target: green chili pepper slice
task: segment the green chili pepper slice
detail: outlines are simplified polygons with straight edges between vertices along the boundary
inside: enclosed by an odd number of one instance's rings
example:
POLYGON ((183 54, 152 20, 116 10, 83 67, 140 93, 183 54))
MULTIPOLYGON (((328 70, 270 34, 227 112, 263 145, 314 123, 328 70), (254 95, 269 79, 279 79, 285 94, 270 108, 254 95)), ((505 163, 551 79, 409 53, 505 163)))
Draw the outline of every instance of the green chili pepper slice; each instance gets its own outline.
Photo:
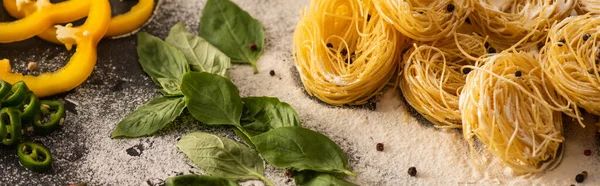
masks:
POLYGON ((0 99, 6 97, 6 96, 11 90, 11 86, 12 88, 11 84, 8 83, 2 80, 0 80, 0 99))
POLYGON ((41 104, 39 100, 36 95, 32 92, 30 92, 27 98, 29 98, 29 99, 25 99, 17 108, 22 109, 21 120, 23 123, 27 123, 32 121, 34 120, 36 115, 39 113, 41 104))
POLYGON ((6 130, 6 134, 5 135, 3 139, 2 137, 2 143, 6 145, 13 145, 19 143, 21 139, 22 135, 21 126, 20 111, 14 108, 4 108, 0 110, 0 121, 6 130))
POLYGON ((9 94, 5 96, 1 103, 3 107, 17 106, 25 100, 30 91, 26 85, 23 81, 19 81, 13 85, 12 86, 9 94))
POLYGON ((20 162, 22 166, 33 171, 40 172, 48 171, 51 167, 52 159, 50 151, 45 147, 39 144, 34 143, 30 142, 24 142, 19 144, 17 148, 17 153, 20 162))
POLYGON ((63 124, 65 116, 65 109, 64 104, 59 101, 49 100, 43 100, 39 102, 41 103, 40 110, 41 112, 37 114, 34 120, 33 124, 36 134, 41 135, 48 135, 54 131, 63 124), (49 119, 45 119, 45 116, 49 116, 49 119))

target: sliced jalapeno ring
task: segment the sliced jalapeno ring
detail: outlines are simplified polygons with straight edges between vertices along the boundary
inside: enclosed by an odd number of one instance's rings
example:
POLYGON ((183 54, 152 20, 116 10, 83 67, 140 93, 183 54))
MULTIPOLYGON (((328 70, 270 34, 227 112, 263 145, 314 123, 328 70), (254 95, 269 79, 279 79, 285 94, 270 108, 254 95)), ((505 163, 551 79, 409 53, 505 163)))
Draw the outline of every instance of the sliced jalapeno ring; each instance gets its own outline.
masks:
POLYGON ((33 171, 40 172, 48 171, 51 167, 52 159, 50 151, 45 147, 39 144, 34 143, 30 142, 23 142, 17 146, 17 153, 20 162, 22 166, 33 171))
POLYGON ((40 110, 40 105, 41 105, 39 100, 36 95, 32 93, 34 92, 30 92, 27 98, 22 103, 22 104, 17 108, 22 109, 21 120, 23 123, 27 123, 33 121, 40 110))
POLYGON ((63 124, 65 116, 65 109, 64 104, 59 101, 49 100, 41 100, 40 103, 40 111, 34 119, 33 124, 35 131, 36 135, 47 135, 53 132, 63 124))
POLYGON ((10 93, 3 98, 6 98, 2 100, 2 105, 3 107, 16 106, 18 105, 26 99, 30 91, 29 90, 25 83, 21 81, 19 81, 12 85, 10 93))
POLYGON ((2 143, 6 145, 14 145, 20 142, 21 140, 22 135, 21 126, 22 128, 20 117, 20 111, 14 108, 4 108, 0 110, 0 121, 4 126, 6 130, 6 135, 2 139, 2 143))
POLYGON ((11 90, 11 88, 12 86, 8 83, 0 79, 0 99, 4 98, 11 90))

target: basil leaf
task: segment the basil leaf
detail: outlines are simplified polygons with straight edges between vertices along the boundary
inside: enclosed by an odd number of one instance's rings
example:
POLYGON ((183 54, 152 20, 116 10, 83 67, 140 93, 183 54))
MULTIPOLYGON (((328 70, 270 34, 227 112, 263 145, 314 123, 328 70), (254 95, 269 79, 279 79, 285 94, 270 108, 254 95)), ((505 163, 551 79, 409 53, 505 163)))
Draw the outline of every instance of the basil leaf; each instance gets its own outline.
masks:
MULTIPOLYGON (((138 40, 137 51, 139 58, 139 62, 143 69, 152 79, 157 85, 162 86, 166 83, 159 81, 159 79, 168 79, 181 80, 183 76, 189 69, 185 57, 182 53, 159 38, 143 32, 138 34, 138 40)), ((177 92, 177 90, 171 90, 163 86, 165 92, 177 92)))
POLYGON ((246 12, 229 0, 208 0, 203 10, 201 20, 199 24, 199 35, 207 40, 231 58, 233 62, 250 63, 253 68, 255 73, 258 73, 256 63, 264 48, 264 32, 261 23, 252 17, 246 12), (250 45, 256 44, 256 49, 252 51, 250 45))
POLYGON ((249 144, 253 145, 249 137, 261 134, 275 128, 286 126, 301 126, 301 123, 296 112, 289 104, 282 102, 277 98, 269 97, 248 97, 242 99, 244 106, 241 122, 242 130, 251 136, 246 136, 241 131, 235 130, 236 134, 249 144))
POLYGON ((236 182, 232 180, 227 179, 218 177, 207 176, 195 175, 181 175, 183 176, 179 176, 168 178, 165 182, 167 186, 238 186, 240 185, 236 182))
POLYGON ((140 107, 119 122, 112 134, 112 138, 123 137, 138 137, 151 135, 164 128, 168 124, 175 120, 183 111, 185 107, 184 97, 160 97, 152 100, 145 105, 140 107))
POLYGON ((228 79, 218 75, 202 72, 188 72, 183 78, 181 89, 186 98, 186 104, 188 109, 192 116, 201 122, 208 125, 233 125, 239 127, 242 109, 243 106, 237 87, 228 79))
POLYGON ((263 177, 264 171, 264 163, 257 153, 244 145, 227 138, 221 137, 207 133, 199 132, 195 132, 182 137, 177 144, 177 146, 181 151, 187 155, 190 160, 205 171, 209 175, 222 177, 228 179, 266 179, 263 177))
POLYGON ((163 95, 182 95, 182 93, 180 89, 180 86, 181 80, 170 78, 157 78, 156 80, 159 85, 160 86, 164 89, 160 90, 163 95))
POLYGON ((326 185, 339 186, 357 186, 357 185, 340 179, 330 174, 322 173, 311 171, 304 171, 300 172, 294 173, 294 178, 296 185, 301 186, 322 186, 326 185))
POLYGON ((308 170, 312 170, 320 172, 335 173, 340 173, 355 176, 355 174, 347 170, 348 166, 348 162, 345 155, 339 146, 327 137, 317 132, 295 126, 277 128, 256 136, 252 137, 252 141, 262 156, 267 161, 276 167, 281 168, 292 168, 298 171, 308 170))
POLYGON ((192 71, 207 72, 223 76, 227 76, 227 69, 231 67, 230 58, 204 39, 188 32, 183 23, 179 23, 171 28, 169 35, 166 39, 166 42, 178 49, 184 54, 192 71))

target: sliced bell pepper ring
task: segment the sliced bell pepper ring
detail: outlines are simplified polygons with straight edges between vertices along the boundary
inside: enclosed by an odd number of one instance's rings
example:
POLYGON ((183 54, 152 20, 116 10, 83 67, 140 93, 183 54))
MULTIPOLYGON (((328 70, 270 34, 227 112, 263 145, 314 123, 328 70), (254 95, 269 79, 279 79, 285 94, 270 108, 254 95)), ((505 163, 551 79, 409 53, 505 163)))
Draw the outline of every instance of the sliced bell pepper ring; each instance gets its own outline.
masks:
POLYGON ((2 99, 1 104, 1 106, 5 107, 16 106, 22 103, 27 97, 30 91, 24 82, 20 81, 14 84, 11 89, 8 95, 2 99))
POLYGON ((59 101, 42 100, 40 110, 42 111, 36 115, 33 123, 35 134, 42 135, 47 135, 51 133, 63 125, 65 117, 65 109, 64 105, 59 101), (49 119, 47 122, 43 121, 43 117, 46 115, 49 115, 49 119))
MULTIPOLYGON (((27 39, 39 34, 40 34, 55 24, 74 21, 88 14, 91 0, 73 0, 62 3, 53 4, 48 0, 38 0, 30 6, 34 6, 34 8, 24 8, 30 10, 34 9, 36 10, 24 18, 11 22, 0 22, 0 43, 7 43, 19 41, 27 39)), ((7 1, 4 1, 6 7, 7 1)), ((11 7, 9 2, 9 7, 11 7)))
POLYGON ((38 76, 24 75, 20 73, 13 73, 9 61, 5 59, 0 61, 0 79, 10 83, 21 81, 25 82, 30 90, 34 92, 37 97, 44 97, 68 91, 73 89, 83 83, 91 74, 97 61, 97 44, 103 37, 106 31, 111 18, 111 12, 109 0, 92 0, 89 15, 85 23, 80 27, 76 28, 60 26, 57 31, 59 39, 68 47, 74 44, 78 44, 75 54, 71 58, 68 64, 59 70, 52 73, 43 73, 38 76))
MULTIPOLYGON (((6 96, 6 95, 10 93, 12 85, 0 79, 0 100, 6 96)), ((1 104, 0 106, 1 108, 1 104)))
POLYGON ((4 108, 0 110, 0 121, 6 130, 6 133, 3 139, 2 138, 2 143, 6 145, 13 145, 18 143, 21 141, 22 133, 22 129, 21 131, 22 126, 20 118, 20 111, 14 108, 4 108))
POLYGON ((45 147, 39 144, 34 143, 30 142, 23 142, 17 146, 17 154, 20 162, 22 166, 30 170, 38 172, 43 172, 49 170, 51 167, 52 161, 52 157, 50 151, 45 147))
MULTIPOLYGON (((155 3, 154 0, 139 0, 137 4, 131 8, 129 12, 122 14, 113 17, 108 27, 105 37, 115 37, 128 34, 133 32, 143 26, 151 16, 154 8, 155 3)), ((4 2, 7 12, 12 15, 16 18, 21 18, 25 16, 30 14, 24 9, 19 10, 17 4, 17 0, 4 0, 4 2)), ((57 44, 63 44, 57 39, 56 35, 57 27, 50 27, 43 32, 37 35, 39 37, 44 40, 57 44)), ((72 1, 79 1, 77 0, 69 0, 72 1)), ((84 18, 82 16, 78 18, 84 18)))
POLYGON ((27 98, 16 108, 22 109, 21 111, 21 115, 20 115, 22 123, 27 123, 33 121, 35 116, 40 112, 40 108, 41 104, 37 96, 31 92, 29 92, 27 98))

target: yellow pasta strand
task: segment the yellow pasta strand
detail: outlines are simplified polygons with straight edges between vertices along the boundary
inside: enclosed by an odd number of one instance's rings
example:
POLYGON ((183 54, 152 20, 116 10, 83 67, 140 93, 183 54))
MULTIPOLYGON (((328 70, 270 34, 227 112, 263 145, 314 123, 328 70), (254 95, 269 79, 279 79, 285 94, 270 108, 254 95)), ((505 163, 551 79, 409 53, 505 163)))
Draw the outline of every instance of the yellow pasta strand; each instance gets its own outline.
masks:
POLYGON ((579 2, 575 9, 578 13, 579 15, 583 15, 589 13, 596 14, 596 15, 600 14, 600 1, 596 0, 579 0, 579 2))
POLYGON ((294 56, 297 70, 307 92, 311 95, 331 105, 357 105, 364 104, 371 98, 380 92, 397 71, 400 51, 407 41, 406 37, 397 32, 392 26, 387 24, 375 9, 373 3, 369 0, 312 0, 309 8, 304 9, 294 35, 294 56))
POLYGON ((485 42, 483 38, 477 36, 462 34, 457 34, 456 42, 454 37, 432 42, 422 42, 418 43, 403 56, 404 69, 400 78, 400 88, 407 102, 421 114, 437 127, 442 128, 462 128, 461 116, 458 105, 459 101, 459 94, 465 82, 466 74, 470 73, 470 68, 462 68, 467 65, 471 66, 475 65, 475 61, 469 59, 462 54, 456 43, 460 44, 462 49, 466 51, 472 56, 478 57, 486 53, 485 42))
POLYGON ((377 10, 386 21, 394 26, 399 31, 403 34, 415 40, 422 41, 432 41, 449 37, 452 35, 456 28, 460 27, 472 10, 469 0, 373 0, 377 10))
POLYGON ((500 54, 488 56, 482 59, 483 64, 480 68, 473 66, 474 70, 467 76, 466 83, 460 96, 459 108, 462 113, 463 129, 463 135, 470 145, 474 162, 480 164, 479 155, 474 148, 474 140, 475 136, 493 154, 517 173, 528 173, 539 172, 557 164, 562 156, 561 145, 564 140, 562 124, 562 107, 558 107, 554 104, 564 102, 558 95, 552 86, 546 82, 538 62, 530 53, 506 51, 500 54))

